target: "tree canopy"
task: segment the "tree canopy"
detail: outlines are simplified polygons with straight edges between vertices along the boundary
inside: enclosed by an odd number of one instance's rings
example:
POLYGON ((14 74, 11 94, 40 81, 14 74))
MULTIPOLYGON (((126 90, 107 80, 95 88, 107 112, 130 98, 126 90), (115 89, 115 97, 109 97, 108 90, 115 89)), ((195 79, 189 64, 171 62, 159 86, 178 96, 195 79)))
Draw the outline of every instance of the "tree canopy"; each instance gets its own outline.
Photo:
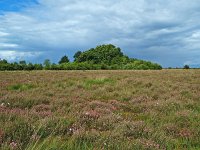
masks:
POLYGON ((184 65, 184 67, 182 68, 186 69, 190 69, 189 65, 184 65))
POLYGON ((110 65, 114 59, 123 57, 123 53, 122 53, 120 48, 113 46, 115 45, 110 44, 108 45, 102 45, 95 47, 97 48, 92 48, 80 54, 76 59, 77 62, 88 62, 96 64, 102 64, 102 63, 110 65))
POLYGON ((77 52, 78 55, 76 55, 75 60, 75 62, 80 63, 99 64, 104 65, 104 67, 102 68, 115 69, 162 69, 162 67, 158 64, 147 61, 135 59, 136 58, 129 58, 128 56, 124 55, 120 48, 115 46, 111 44, 107 44, 109 45, 102 45, 95 47, 97 48, 92 48, 83 52, 77 52))
POLYGON ((59 64, 66 63, 70 62, 69 61, 69 59, 66 55, 64 56, 63 56, 59 62, 59 64))
POLYGON ((78 57, 83 53, 81 51, 78 51, 74 54, 73 58, 74 56, 74 61, 77 61, 78 57))

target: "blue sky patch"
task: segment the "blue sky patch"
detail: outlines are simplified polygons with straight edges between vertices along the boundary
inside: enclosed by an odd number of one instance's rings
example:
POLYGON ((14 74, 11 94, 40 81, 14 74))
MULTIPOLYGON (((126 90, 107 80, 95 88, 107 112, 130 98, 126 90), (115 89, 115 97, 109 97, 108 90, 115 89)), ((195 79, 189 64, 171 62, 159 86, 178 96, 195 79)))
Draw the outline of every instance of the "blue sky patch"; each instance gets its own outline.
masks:
POLYGON ((6 11, 16 11, 14 12, 22 10, 26 7, 29 7, 29 5, 37 4, 37 1, 35 0, 0 0, 0 12, 2 13, 6 11))

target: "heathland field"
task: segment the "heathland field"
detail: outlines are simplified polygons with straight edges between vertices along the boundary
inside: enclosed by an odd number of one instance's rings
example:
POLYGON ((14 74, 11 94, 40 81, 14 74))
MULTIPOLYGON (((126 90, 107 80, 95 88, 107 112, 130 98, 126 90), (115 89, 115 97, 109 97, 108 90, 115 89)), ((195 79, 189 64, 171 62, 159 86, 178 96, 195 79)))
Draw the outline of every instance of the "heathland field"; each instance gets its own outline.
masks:
POLYGON ((13 149, 44 150, 49 149, 53 150, 78 149, 92 149, 97 150, 102 149, 125 149, 123 150, 133 149, 200 149, 200 70, 183 70, 140 71, 39 71, 28 72, 24 71, 0 72, 0 149, 13 149))

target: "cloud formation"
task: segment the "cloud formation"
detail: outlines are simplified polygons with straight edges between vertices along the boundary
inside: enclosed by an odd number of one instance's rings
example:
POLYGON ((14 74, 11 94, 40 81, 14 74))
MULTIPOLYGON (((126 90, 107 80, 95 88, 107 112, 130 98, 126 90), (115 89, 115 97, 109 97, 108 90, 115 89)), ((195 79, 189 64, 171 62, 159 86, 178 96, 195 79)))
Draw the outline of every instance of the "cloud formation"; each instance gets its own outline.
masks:
POLYGON ((200 45, 198 41, 200 40, 200 25, 199 21, 200 15, 200 5, 197 0, 189 2, 188 0, 173 1, 169 0, 164 1, 156 0, 152 1, 146 0, 109 0, 105 1, 99 0, 94 1, 90 0, 38 0, 37 3, 30 5, 19 11, 4 11, 0 18, 0 57, 11 58, 16 58, 10 56, 24 53, 29 55, 20 55, 20 58, 28 59, 32 60, 49 58, 56 62, 62 55, 67 54, 72 58, 74 52, 78 50, 84 50, 102 44, 112 43, 122 48, 123 52, 131 57, 149 60, 160 63, 165 67, 172 66, 174 67, 186 64, 200 66, 200 45))
POLYGON ((7 60, 13 61, 17 61, 24 60, 24 58, 31 59, 36 58, 43 53, 39 52, 26 52, 14 51, 6 50, 4 51, 0 51, 0 58, 3 58, 7 60))

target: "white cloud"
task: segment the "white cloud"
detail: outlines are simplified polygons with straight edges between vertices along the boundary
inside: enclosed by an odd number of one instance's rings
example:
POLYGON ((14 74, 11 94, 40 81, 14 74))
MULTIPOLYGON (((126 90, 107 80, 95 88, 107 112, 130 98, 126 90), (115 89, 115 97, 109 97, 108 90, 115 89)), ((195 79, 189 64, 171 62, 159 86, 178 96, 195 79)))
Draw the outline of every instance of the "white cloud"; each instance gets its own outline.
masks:
POLYGON ((199 29, 200 25, 199 21, 200 13, 199 14, 200 6, 197 0, 190 2, 187 0, 173 1, 169 0, 163 1, 157 0, 153 1, 145 0, 136 0, 132 1, 128 0, 109 0, 105 1, 99 0, 94 1, 90 0, 39 0, 39 5, 27 8, 20 12, 12 12, 4 13, 4 15, 0 16, 0 41, 1 39, 0 49, 10 49, 9 45, 17 47, 16 52, 22 52, 29 48, 32 52, 39 51, 55 53, 50 57, 55 60, 56 54, 65 50, 68 54, 72 56, 74 51, 78 49, 84 49, 96 46, 98 44, 109 43, 111 42, 123 48, 126 53, 134 57, 136 56, 147 59, 154 60, 165 65, 171 65, 166 57, 166 50, 171 57, 170 58, 179 65, 181 65, 187 60, 193 58, 200 46, 197 42, 199 41, 199 29), (177 58, 181 56, 181 60, 177 58))
POLYGON ((5 59, 11 61, 16 61, 23 60, 29 58, 37 57, 41 55, 43 53, 39 52, 22 52, 11 50, 7 50, 3 51, 0 51, 0 58, 5 59))
POLYGON ((0 37, 8 36, 10 34, 5 32, 0 31, 0 37))
POLYGON ((0 43, 0 47, 3 48, 15 48, 19 46, 17 44, 7 43, 0 43))

